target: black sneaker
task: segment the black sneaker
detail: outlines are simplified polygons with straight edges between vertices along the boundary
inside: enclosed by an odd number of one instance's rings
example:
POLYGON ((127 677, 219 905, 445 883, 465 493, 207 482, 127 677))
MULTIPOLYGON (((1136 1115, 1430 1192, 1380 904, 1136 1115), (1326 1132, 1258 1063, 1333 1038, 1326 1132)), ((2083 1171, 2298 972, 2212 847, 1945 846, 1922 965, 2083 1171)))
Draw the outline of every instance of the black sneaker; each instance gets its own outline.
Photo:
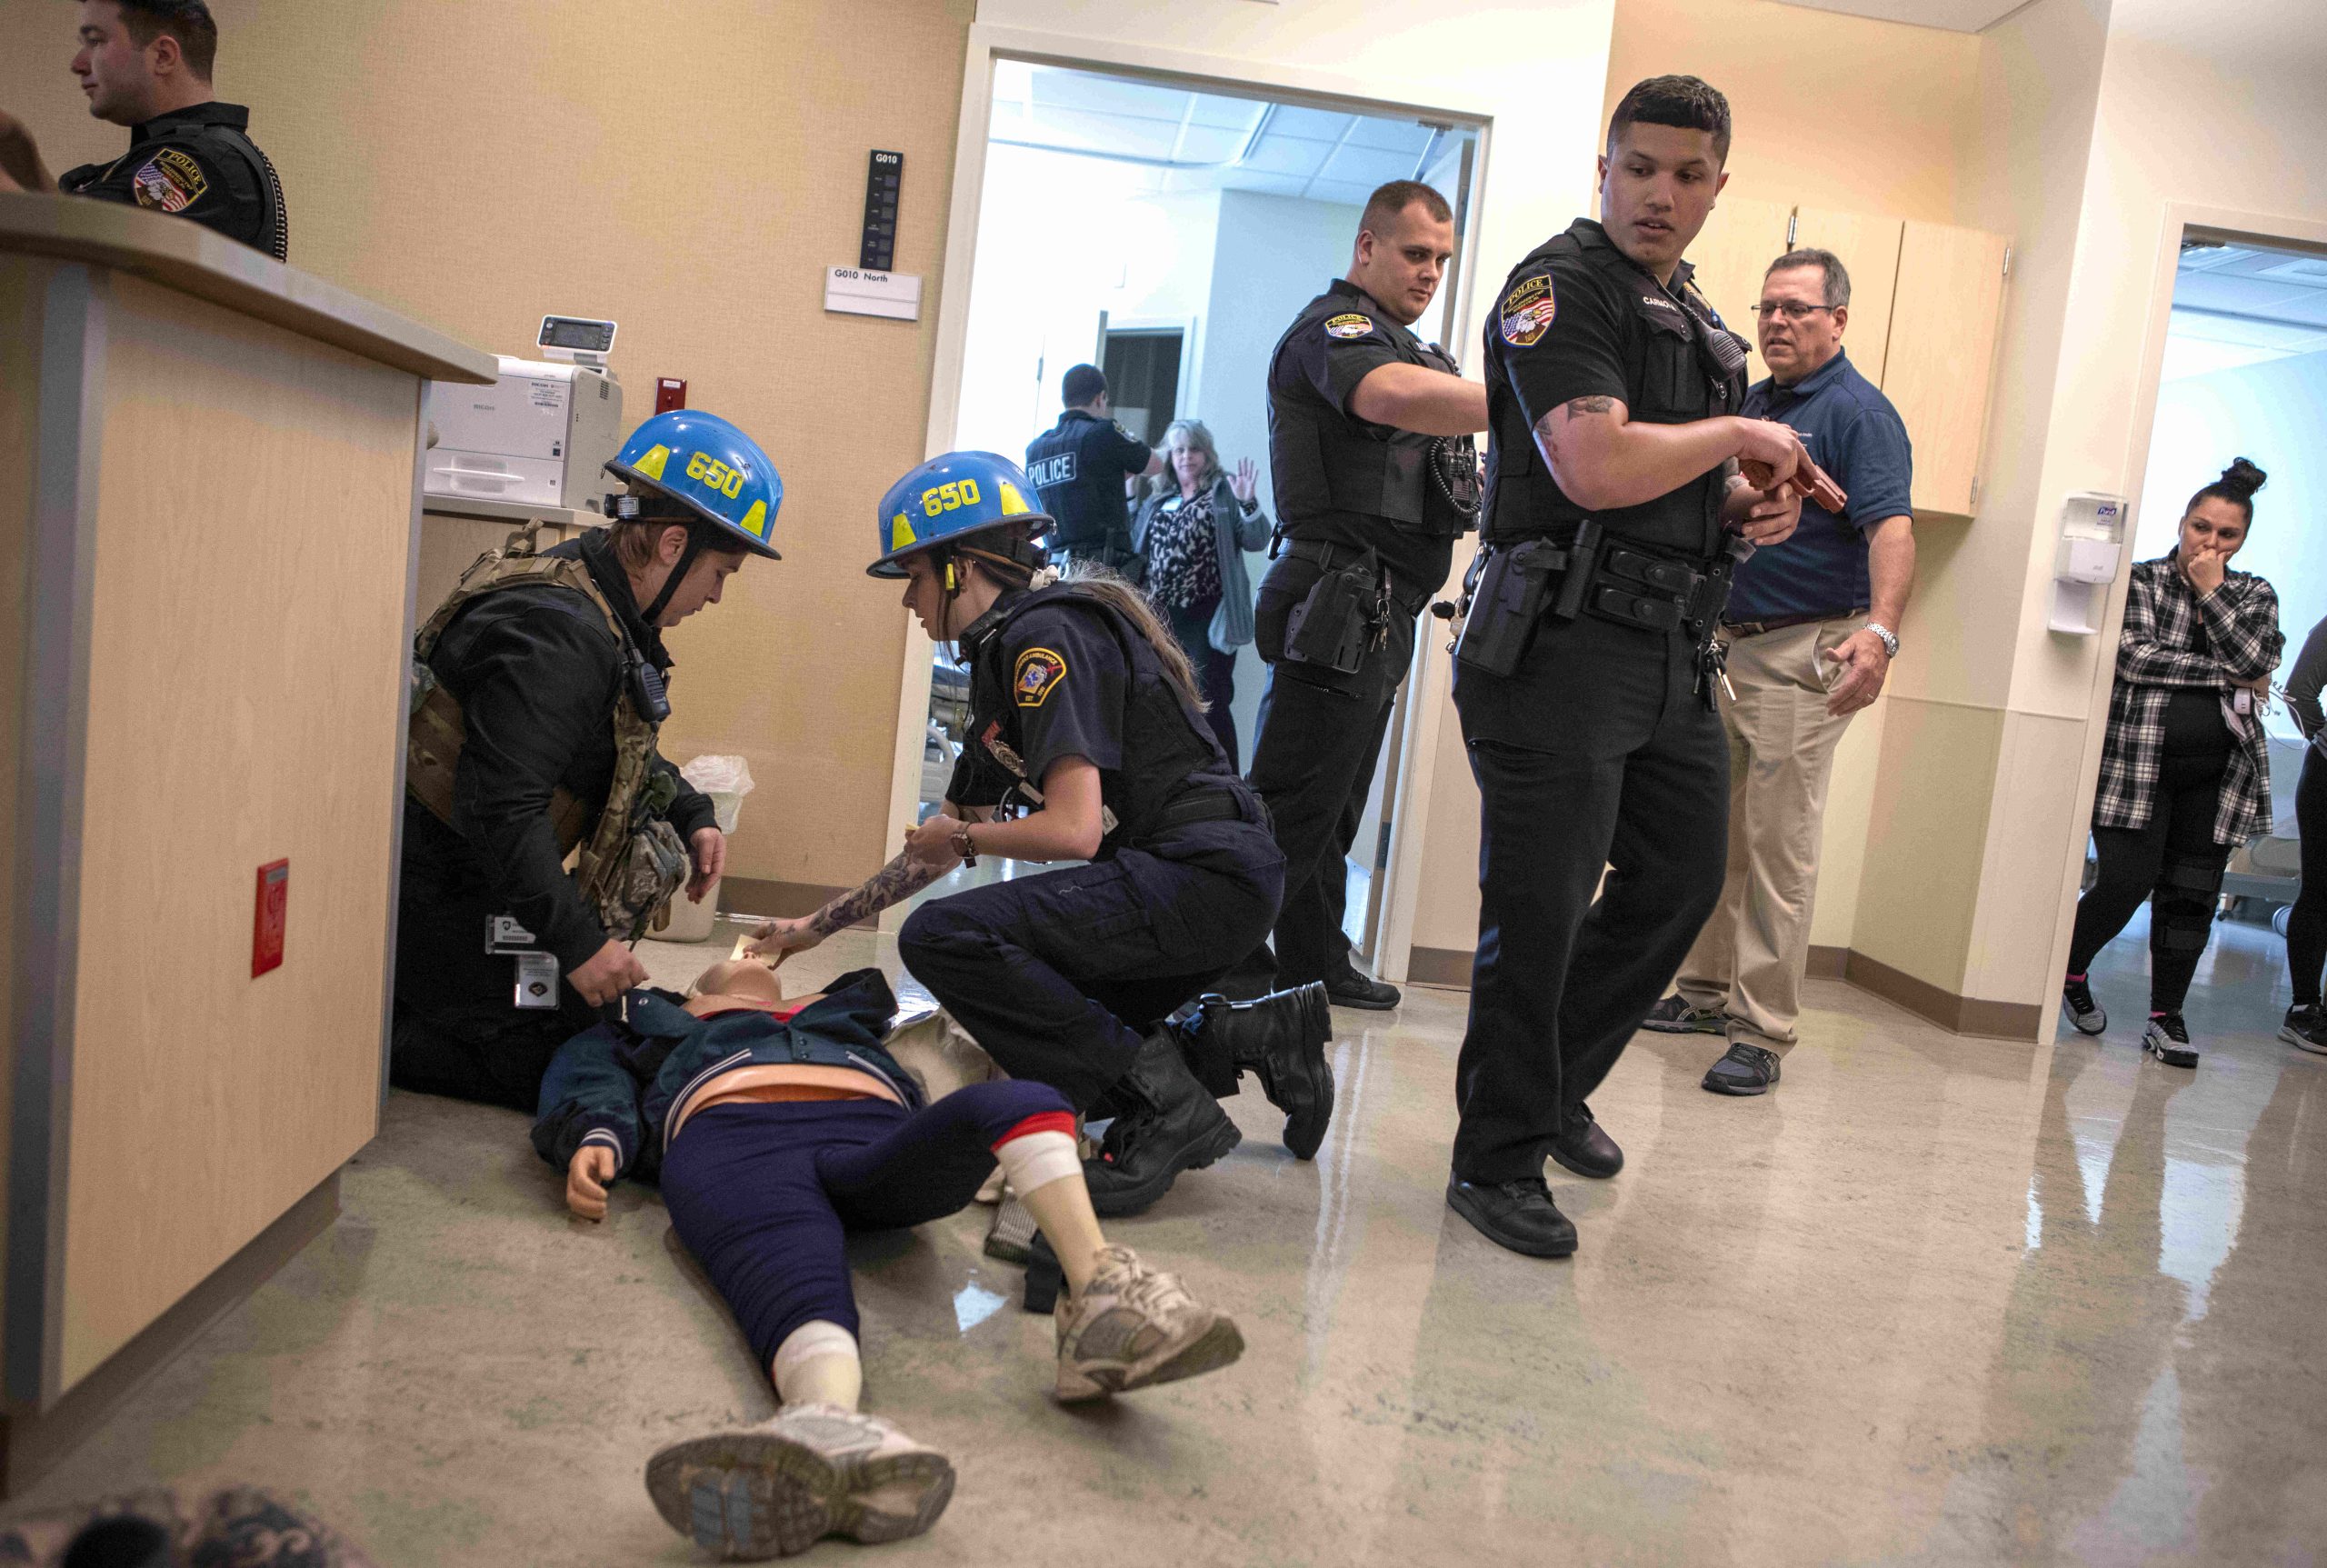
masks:
POLYGON ((1504 1248, 1531 1256, 1557 1258, 1571 1255, 1578 1244, 1574 1224, 1559 1212, 1541 1177, 1496 1183, 1476 1183, 1452 1177, 1446 1191, 1448 1205, 1484 1235, 1504 1248))
POLYGON ((2075 1030, 2089 1036, 2098 1036, 2107 1028, 2108 1019, 2105 1011, 2093 997, 2087 981, 2083 979, 2066 979, 2062 987, 2062 1014, 2075 1030))
POLYGON ((2327 1055, 2327 1014, 2316 1004, 2290 1008, 2279 1034, 2279 1038, 2307 1052, 2327 1055))
POLYGON ((1598 1124, 1586 1105, 1580 1104, 1563 1119, 1563 1130, 1551 1144, 1551 1157, 1565 1169, 1587 1178, 1607 1179, 1621 1172, 1624 1161, 1621 1148, 1598 1124))
POLYGON ((2201 1054, 2191 1046, 2189 1034, 2182 1016, 2175 1013, 2152 1015, 2148 1021, 2143 1038, 2143 1048, 2164 1064, 2185 1068, 2195 1068, 2201 1054))
POLYGON ((1402 994, 1397 987, 1363 975, 1353 969, 1345 968, 1340 974, 1327 977, 1323 984, 1332 1005, 1377 1011, 1395 1009, 1402 1003, 1402 994))
POLYGON ((1323 1047, 1332 1039, 1332 1023, 1327 987, 1321 983, 1312 983, 1245 1002, 1233 1002, 1215 994, 1201 997, 1192 1015, 1175 1027, 1232 1060, 1237 1069, 1255 1073, 1269 1101, 1286 1114, 1283 1144, 1297 1159, 1312 1160, 1323 1139, 1335 1103, 1335 1083, 1323 1047))
POLYGON ((1726 1030, 1726 1019, 1723 1010, 1695 1007, 1676 993, 1659 1001, 1642 1022, 1642 1027, 1659 1033, 1678 1034, 1700 1033, 1720 1034, 1726 1030))
POLYGON ((1084 1163, 1086 1183, 1096 1214, 1116 1218, 1144 1212, 1167 1193, 1180 1171, 1208 1166, 1240 1143, 1241 1131, 1189 1070, 1172 1031, 1158 1029, 1144 1041, 1132 1069, 1111 1093, 1134 1104, 1109 1124, 1098 1155, 1084 1163))
POLYGON ((1707 1073, 1702 1086, 1709 1092, 1735 1096, 1763 1094, 1780 1077, 1780 1059, 1774 1052, 1743 1042, 1734 1042, 1707 1073))

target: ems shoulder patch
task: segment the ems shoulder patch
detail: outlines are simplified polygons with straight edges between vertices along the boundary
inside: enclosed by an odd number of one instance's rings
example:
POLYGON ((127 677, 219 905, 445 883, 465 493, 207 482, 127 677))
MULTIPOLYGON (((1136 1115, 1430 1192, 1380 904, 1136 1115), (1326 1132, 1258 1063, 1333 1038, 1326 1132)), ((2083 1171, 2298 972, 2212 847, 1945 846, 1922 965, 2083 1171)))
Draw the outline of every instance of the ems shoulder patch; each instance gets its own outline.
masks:
POLYGON ((1371 318, 1363 315, 1352 313, 1336 315, 1327 320, 1323 325, 1326 335, 1336 339, 1350 339, 1366 335, 1375 329, 1371 318))
POLYGON ((1065 677, 1068 669, 1062 654, 1049 648, 1034 647, 1026 650, 1019 655, 1014 667, 1013 684, 1015 705, 1023 709, 1039 708, 1065 677))
POLYGON ((1518 281, 1507 293, 1499 308, 1499 331, 1506 343, 1518 347, 1531 346, 1541 339, 1555 316, 1555 297, 1549 274, 1535 274, 1518 281))
POLYGON ((207 191, 207 179, 195 157, 176 148, 163 148, 133 175, 134 197, 138 205, 174 214, 183 211, 207 191))

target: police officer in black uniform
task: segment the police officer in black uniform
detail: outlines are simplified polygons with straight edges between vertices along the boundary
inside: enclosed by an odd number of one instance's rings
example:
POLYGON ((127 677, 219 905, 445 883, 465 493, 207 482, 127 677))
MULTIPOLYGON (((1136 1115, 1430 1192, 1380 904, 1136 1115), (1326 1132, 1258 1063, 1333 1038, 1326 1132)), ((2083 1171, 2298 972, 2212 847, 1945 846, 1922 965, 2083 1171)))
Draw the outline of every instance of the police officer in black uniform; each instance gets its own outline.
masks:
POLYGON ((81 47, 72 63, 95 116, 132 129, 129 151, 109 163, 82 165, 51 181, 28 135, 14 118, 0 115, 0 189, 54 190, 185 216, 283 260, 287 256, 287 217, 281 187, 271 163, 247 136, 248 109, 213 100, 211 80, 218 31, 204 0, 83 0, 79 30, 81 47))
POLYGON ((558 1046, 648 977, 630 947, 684 875, 689 896, 699 900, 724 867, 726 848, 708 798, 686 785, 654 747, 672 661, 660 633, 721 597, 723 583, 749 557, 777 558, 767 538, 781 501, 781 482, 765 453, 730 423, 699 411, 671 411, 642 423, 607 468, 627 485, 607 504, 611 524, 534 555, 520 541, 474 565, 415 640, 415 695, 407 755, 390 1074, 398 1087, 534 1111, 543 1074, 558 1046), (579 868, 568 875, 563 863, 578 847, 579 868))
POLYGON ((1743 418, 1744 344, 1723 328, 1681 259, 1722 185, 1731 126, 1726 99, 1695 77, 1644 80, 1618 104, 1602 165, 1602 223, 1581 220, 1530 254, 1510 274, 1484 334, 1493 425, 1481 555, 1457 648, 1453 691, 1482 801, 1482 913, 1469 1024, 1458 1063, 1459 1122, 1449 1204, 1498 1244, 1535 1256, 1566 1256, 1577 1241, 1543 1180, 1546 1154, 1586 1176, 1613 1175, 1623 1156, 1584 1104, 1655 1001, 1717 901, 1724 867, 1729 756, 1714 702, 1720 677, 1713 634, 1734 550, 1790 535, 1801 504, 1785 485, 1804 458, 1798 437, 1784 424, 1743 418), (1738 477, 1741 459, 1772 489, 1767 496, 1738 477))
POLYGON ((804 919, 771 923, 754 934, 753 951, 778 954, 813 945, 983 856, 1087 864, 974 887, 922 905, 901 928, 903 962, 1006 1073, 1056 1086, 1078 1110, 1114 1118, 1085 1178, 1101 1215, 1134 1213, 1157 1201, 1182 1170, 1209 1165, 1241 1140, 1214 1096, 1234 1093, 1239 1070, 1256 1071, 1270 1099, 1287 1113, 1285 1144, 1301 1159, 1314 1154, 1333 1110, 1329 1007, 1317 986, 1241 1004, 1199 995, 1266 931, 1277 907, 1283 872, 1256 795, 1233 771, 1200 710, 1193 671, 1159 615, 1134 588, 1107 573, 1055 583, 1034 534, 1048 521, 1027 503, 1031 484, 1016 466, 991 453, 954 452, 921 465, 891 487, 879 510, 882 550, 872 574, 908 581, 905 601, 934 641, 957 641, 971 667, 971 734, 940 812, 908 833, 904 852, 862 886, 804 919))
POLYGON ((1453 247, 1452 209, 1433 188, 1401 180, 1374 191, 1363 212, 1349 273, 1303 309, 1273 350, 1269 375, 1272 468, 1279 520, 1274 562, 1256 595, 1256 646, 1269 667, 1248 777, 1268 805, 1287 876, 1273 954, 1264 946, 1239 964, 1232 988, 1241 993, 1322 981, 1334 1004, 1379 1010, 1397 1005, 1398 990, 1356 973, 1343 930, 1346 855, 1354 839, 1398 689, 1413 656, 1416 615, 1448 575, 1453 541, 1471 526, 1477 508, 1477 463, 1470 436, 1488 423, 1484 389, 1463 379, 1451 357, 1408 329, 1429 307, 1453 247))
POLYGON ((1132 544, 1126 481, 1161 474, 1164 457, 1114 420, 1106 379, 1098 367, 1085 364, 1069 368, 1060 383, 1064 409, 1057 424, 1027 445, 1025 469, 1045 514, 1054 520, 1053 560, 1062 569, 1074 560, 1092 560, 1140 582, 1144 565, 1135 559, 1132 544))

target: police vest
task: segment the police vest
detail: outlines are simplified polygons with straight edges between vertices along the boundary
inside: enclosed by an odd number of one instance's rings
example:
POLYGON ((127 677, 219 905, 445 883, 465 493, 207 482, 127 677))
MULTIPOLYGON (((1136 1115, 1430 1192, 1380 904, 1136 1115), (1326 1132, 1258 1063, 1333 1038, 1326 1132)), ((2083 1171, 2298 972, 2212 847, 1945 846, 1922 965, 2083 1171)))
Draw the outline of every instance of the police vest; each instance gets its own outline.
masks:
POLYGON ((111 175, 121 164, 147 154, 147 147, 161 140, 192 144, 215 161, 237 160, 252 172, 263 208, 260 247, 279 261, 287 261, 287 209, 278 175, 263 151, 243 131, 205 119, 181 118, 173 114, 148 122, 149 138, 110 164, 87 165, 67 172, 58 182, 60 190, 75 195, 111 175))
POLYGON ((1209 726, 1164 671, 1154 644, 1119 612, 1075 583, 1064 583, 1026 593, 999 610, 991 624, 964 640, 971 658, 971 744, 981 747, 1013 777, 1024 777, 1016 763, 1021 739, 1004 634, 1015 619, 1041 604, 1065 604, 1102 621, 1123 652, 1130 674, 1120 767, 1103 774, 1103 803, 1116 823, 1104 836, 1099 859, 1110 858, 1116 849, 1157 836, 1168 804, 1201 784, 1197 774, 1216 774, 1221 786, 1234 785, 1236 778, 1209 726), (1010 755, 995 749, 1000 740, 1010 755))
MULTIPOLYGON (((616 757, 607 798, 593 821, 589 804, 561 785, 554 790, 549 814, 562 853, 582 844, 577 874, 583 896, 617 939, 631 940, 648 924, 658 930, 668 924, 668 900, 684 876, 684 845, 677 845, 677 876, 670 874, 675 831, 658 818, 643 831, 654 843, 641 847, 635 818, 648 791, 659 726, 642 714, 625 682, 611 717, 616 757)), ((601 612, 618 644, 627 653, 632 642, 618 615, 582 559, 540 554, 534 548, 538 524, 528 524, 471 566, 415 637, 406 769, 406 791, 448 827, 453 824, 455 773, 466 733, 459 700, 439 682, 428 662, 444 631, 464 608, 488 594, 524 586, 550 586, 581 594, 601 612)))
POLYGON ((1129 513, 1124 471, 1114 462, 1094 464, 1089 449, 1095 440, 1112 436, 1131 440, 1119 424, 1077 410, 1068 410, 1054 427, 1038 436, 1027 448, 1025 468, 1044 509, 1057 523, 1052 545, 1083 554, 1110 549, 1129 552, 1129 513))
MULTIPOLYGON (((1629 507, 1588 512, 1561 492, 1539 448, 1522 403, 1502 370, 1497 321, 1491 311, 1486 329, 1492 448, 1481 533, 1491 543, 1509 544, 1543 536, 1570 539, 1577 524, 1591 515, 1609 534, 1708 561, 1720 551, 1725 483, 1720 467, 1653 500, 1629 507)), ((1543 271, 1554 258, 1581 257, 1613 298, 1629 302, 1639 321, 1623 370, 1630 420, 1673 425, 1732 413, 1742 407, 1744 394, 1742 344, 1732 346, 1739 370, 1726 373, 1714 353, 1713 311, 1691 281, 1679 283, 1679 302, 1611 243, 1581 241, 1572 229, 1555 236, 1523 259, 1505 280, 1504 295, 1528 273, 1543 271)))
MULTIPOLYGON (((1469 530, 1473 517, 1448 493, 1450 474, 1459 494, 1473 452, 1469 436, 1449 440, 1373 425, 1308 402, 1275 396, 1272 386, 1270 421, 1272 469, 1281 523, 1286 536, 1297 540, 1311 536, 1302 524, 1323 514, 1343 513, 1379 517, 1407 532, 1450 542, 1469 530)), ((1323 333, 1327 319, 1353 310, 1352 295, 1328 290, 1303 310, 1276 345, 1271 357, 1272 373, 1289 343, 1303 332, 1323 333)), ((1403 362, 1453 375, 1460 373, 1453 360, 1436 345, 1423 345, 1410 331, 1393 325, 1384 330, 1403 362)))

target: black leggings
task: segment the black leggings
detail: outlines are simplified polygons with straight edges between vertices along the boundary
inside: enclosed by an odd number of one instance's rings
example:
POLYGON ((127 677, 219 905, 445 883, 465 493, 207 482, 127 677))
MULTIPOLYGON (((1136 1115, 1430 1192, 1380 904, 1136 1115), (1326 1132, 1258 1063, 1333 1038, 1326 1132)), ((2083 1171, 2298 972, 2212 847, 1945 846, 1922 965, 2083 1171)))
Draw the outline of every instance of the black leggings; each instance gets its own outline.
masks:
POLYGON ((2144 898, 2152 902, 2151 934, 2151 1010, 2155 1013, 2179 1013, 2208 939, 2229 848, 2212 839, 2226 759, 2218 754, 2181 756, 2164 755, 2148 823, 2139 830, 2097 826, 2092 831, 2098 853, 2098 879, 2078 902, 2068 974, 2084 974, 2099 950, 2121 933, 2144 898))
POLYGON ((2300 836, 2302 880, 2300 893, 2292 911, 2287 930, 2287 945, 2293 1004, 2298 1006, 2316 1004, 2320 1001, 2322 964, 2327 964, 2327 759, 2314 747, 2306 749, 2296 793, 2296 810, 2300 836))

